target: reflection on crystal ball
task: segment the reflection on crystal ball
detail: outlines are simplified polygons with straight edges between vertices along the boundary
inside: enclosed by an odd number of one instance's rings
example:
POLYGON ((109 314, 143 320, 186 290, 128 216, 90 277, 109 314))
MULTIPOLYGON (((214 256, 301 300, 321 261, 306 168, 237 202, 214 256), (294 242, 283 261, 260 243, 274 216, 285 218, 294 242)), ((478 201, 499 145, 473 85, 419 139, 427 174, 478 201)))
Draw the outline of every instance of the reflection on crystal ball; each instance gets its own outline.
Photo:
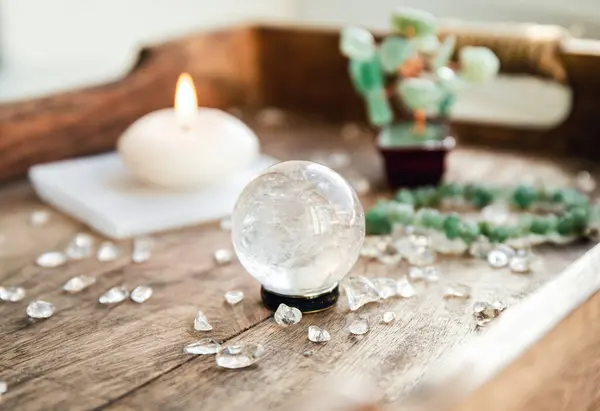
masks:
POLYGON ((232 217, 232 240, 238 258, 247 271, 269 291, 290 296, 307 296, 329 291, 347 274, 356 262, 365 234, 365 223, 364 212, 355 192, 344 178, 332 170, 322 165, 307 161, 288 161, 272 166, 247 185, 237 201, 232 217))

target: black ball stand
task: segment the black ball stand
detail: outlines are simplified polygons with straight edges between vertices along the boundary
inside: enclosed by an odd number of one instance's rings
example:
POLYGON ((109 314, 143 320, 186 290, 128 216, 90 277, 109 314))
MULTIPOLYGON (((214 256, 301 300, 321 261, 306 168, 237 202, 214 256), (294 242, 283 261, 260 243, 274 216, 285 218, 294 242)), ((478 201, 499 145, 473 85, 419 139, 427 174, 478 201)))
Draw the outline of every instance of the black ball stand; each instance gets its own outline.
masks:
POLYGON ((308 297, 302 296, 291 296, 279 294, 265 289, 264 287, 261 287, 261 295, 264 306, 275 312, 281 303, 297 308, 304 313, 310 313, 322 311, 333 307, 337 302, 339 298, 339 287, 337 284, 334 289, 321 294, 308 297))

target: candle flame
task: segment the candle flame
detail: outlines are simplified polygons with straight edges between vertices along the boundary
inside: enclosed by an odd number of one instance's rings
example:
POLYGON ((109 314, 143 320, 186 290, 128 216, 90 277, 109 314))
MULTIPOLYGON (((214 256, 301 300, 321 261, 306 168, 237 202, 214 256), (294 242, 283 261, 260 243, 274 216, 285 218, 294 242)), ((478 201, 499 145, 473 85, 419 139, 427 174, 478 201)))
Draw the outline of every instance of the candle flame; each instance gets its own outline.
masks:
POLYGON ((174 106, 175 110, 178 116, 187 117, 191 116, 197 112, 198 104, 196 90, 191 76, 187 73, 183 73, 179 76, 176 87, 174 106))

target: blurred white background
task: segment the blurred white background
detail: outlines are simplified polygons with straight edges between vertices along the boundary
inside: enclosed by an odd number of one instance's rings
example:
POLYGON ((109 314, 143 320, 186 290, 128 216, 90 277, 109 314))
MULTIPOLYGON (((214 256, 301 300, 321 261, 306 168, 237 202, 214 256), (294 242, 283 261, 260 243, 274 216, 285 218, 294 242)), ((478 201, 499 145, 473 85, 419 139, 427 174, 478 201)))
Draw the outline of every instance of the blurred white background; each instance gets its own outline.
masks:
MULTIPOLYGON (((339 26, 346 24, 358 24, 371 28, 387 28, 389 12, 398 5, 423 8, 443 18, 477 21, 534 22, 561 25, 587 37, 600 38, 600 0, 305 0, 31 0, 0 0, 0 101, 11 101, 43 95, 63 90, 110 81, 126 73, 134 60, 140 45, 158 42, 198 30, 246 21, 291 21, 316 25, 339 26)), ((492 85, 476 92, 480 97, 491 102, 476 113, 474 117, 498 116, 497 112, 508 105, 517 106, 508 116, 519 121, 531 122, 527 107, 545 124, 552 118, 557 121, 565 114, 569 96, 565 89, 530 83, 518 85, 522 95, 509 101, 501 99, 494 102, 498 90, 507 88, 506 84, 492 85), (529 87, 537 104, 523 98, 523 87, 529 87)), ((465 106, 463 97, 455 109, 457 116, 473 115, 473 106, 480 106, 479 101, 465 106)))

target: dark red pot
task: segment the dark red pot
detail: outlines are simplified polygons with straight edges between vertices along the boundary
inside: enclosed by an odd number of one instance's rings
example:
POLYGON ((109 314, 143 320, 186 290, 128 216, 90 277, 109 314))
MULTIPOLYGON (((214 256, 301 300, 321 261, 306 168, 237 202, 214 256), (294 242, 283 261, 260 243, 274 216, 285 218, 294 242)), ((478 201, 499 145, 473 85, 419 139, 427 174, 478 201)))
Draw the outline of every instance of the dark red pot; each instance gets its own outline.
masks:
POLYGON ((390 144, 382 145, 380 136, 377 139, 377 146, 383 158, 388 183, 392 188, 437 185, 441 182, 446 168, 446 156, 456 145, 454 138, 447 133, 448 127, 443 127, 446 136, 438 140, 426 140, 422 144, 406 146, 390 146, 390 144))

